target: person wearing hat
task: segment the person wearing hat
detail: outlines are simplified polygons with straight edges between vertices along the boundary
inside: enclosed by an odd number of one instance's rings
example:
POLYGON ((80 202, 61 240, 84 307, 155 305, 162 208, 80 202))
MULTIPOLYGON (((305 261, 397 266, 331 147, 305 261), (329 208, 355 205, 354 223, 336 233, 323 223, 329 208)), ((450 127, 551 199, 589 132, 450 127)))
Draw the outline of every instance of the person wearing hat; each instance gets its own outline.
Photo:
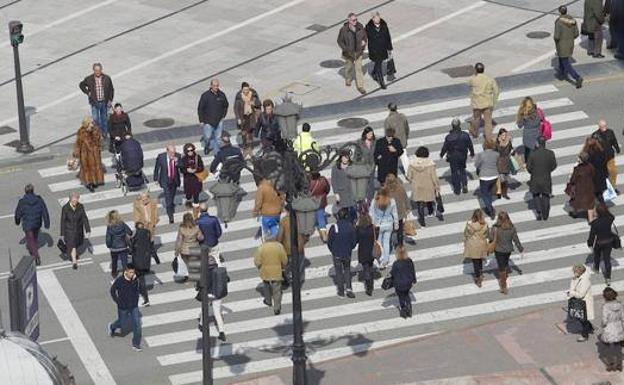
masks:
POLYGON ((203 189, 203 180, 197 174, 204 171, 204 165, 201 157, 198 153, 197 155, 195 146, 191 143, 186 143, 183 148, 183 155, 179 164, 179 169, 183 176, 183 182, 184 191, 187 202, 187 206, 191 206, 191 199, 193 205, 197 206, 199 203, 199 195, 203 189))
POLYGON ((449 162, 451 170, 451 179, 454 193, 459 196, 460 190, 464 194, 468 192, 467 184, 466 163, 468 153, 470 153, 470 157, 474 158, 474 150, 472 141, 468 133, 461 130, 461 122, 458 118, 454 118, 451 123, 452 127, 450 132, 445 138, 443 146, 440 153, 440 158, 446 157, 447 162, 449 162))
POLYGON ((240 178, 241 168, 234 167, 238 170, 236 172, 232 171, 227 168, 225 163, 238 161, 243 163, 244 159, 240 148, 233 146, 231 142, 231 135, 226 131, 224 131, 221 136, 220 141, 220 148, 213 160, 210 166, 210 172, 215 173, 219 167, 220 164, 222 168, 220 172, 220 179, 235 182, 233 183, 239 184, 240 178))

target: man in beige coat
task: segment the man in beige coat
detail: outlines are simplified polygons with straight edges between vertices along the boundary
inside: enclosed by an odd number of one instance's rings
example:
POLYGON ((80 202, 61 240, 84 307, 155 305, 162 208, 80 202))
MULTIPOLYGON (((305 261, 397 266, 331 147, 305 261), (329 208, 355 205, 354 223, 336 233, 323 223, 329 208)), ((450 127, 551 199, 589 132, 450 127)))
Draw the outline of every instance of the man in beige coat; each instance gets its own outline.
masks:
POLYGON ((475 64, 475 73, 471 78, 468 83, 471 89, 470 97, 471 99, 471 106, 473 110, 473 116, 470 129, 471 135, 477 139, 481 120, 484 119, 484 135, 487 140, 492 140, 492 113, 499 96, 499 89, 495 80, 484 74, 485 67, 482 63, 475 64))
POLYGON ((286 251, 281 243, 277 242, 276 237, 270 232, 265 234, 265 242, 259 246, 254 255, 254 261, 255 265, 259 270, 259 275, 263 282, 264 305, 273 306, 274 314, 279 316, 281 309, 283 271, 286 267, 288 260, 286 251))

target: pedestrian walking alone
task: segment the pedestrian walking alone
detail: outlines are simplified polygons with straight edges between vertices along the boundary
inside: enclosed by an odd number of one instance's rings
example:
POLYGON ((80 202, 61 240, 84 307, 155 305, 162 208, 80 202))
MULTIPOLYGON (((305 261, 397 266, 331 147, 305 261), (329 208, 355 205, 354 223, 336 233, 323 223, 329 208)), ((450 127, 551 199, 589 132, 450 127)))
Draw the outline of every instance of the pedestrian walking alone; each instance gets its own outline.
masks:
POLYGON ((511 181, 510 173, 511 175, 511 157, 514 151, 513 147, 511 134, 504 128, 500 128, 497 136, 495 149, 499 156, 497 166, 499 174, 500 188, 500 193, 498 194, 498 198, 510 199, 508 192, 511 181))
POLYGON ((578 163, 574 168, 571 176, 566 186, 565 192, 569 197, 569 201, 571 209, 570 215, 576 219, 583 211, 587 213, 588 222, 592 221, 594 217, 595 191, 594 182, 594 178, 595 171, 593 166, 588 161, 590 156, 585 152, 580 152, 578 159, 578 163))
POLYGON ((416 208, 418 221, 422 227, 426 227, 425 216, 425 205, 427 208, 428 215, 433 215, 434 211, 434 203, 436 199, 436 195, 440 193, 440 189, 439 180, 434 162, 429 157, 429 150, 425 147, 420 146, 415 153, 415 157, 411 162, 407 174, 407 178, 411 186, 411 200, 414 204, 416 208))
POLYGON ((203 236, 201 244, 202 247, 210 249, 211 253, 218 256, 220 254, 220 250, 218 246, 220 237, 222 236, 222 230, 221 225, 219 222, 219 218, 210 214, 208 210, 208 205, 206 202, 202 202, 199 206, 200 212, 199 216, 196 222, 203 236))
POLYGON ((42 224, 46 229, 50 229, 50 221, 48 209, 42 197, 34 193, 34 186, 30 183, 25 186, 24 190, 25 194, 19 201, 16 207, 14 215, 15 225, 21 225, 25 235, 26 246, 30 255, 34 257, 37 266, 41 265, 41 261, 38 249, 38 237, 42 224))
POLYGON ((605 11, 602 0, 584 0, 584 6, 583 23, 588 36, 587 54, 596 58, 605 58, 602 54, 603 34, 602 26, 605 20, 605 11))
POLYGON ((327 245, 332 255, 335 275, 335 283, 337 287, 337 295, 341 298, 345 298, 345 291, 348 298, 356 298, 352 290, 351 275, 351 255, 353 250, 357 244, 357 237, 355 228, 349 214, 348 209, 344 208, 337 213, 337 223, 330 226, 327 245))
POLYGON ((364 26, 359 22, 355 13, 350 13, 346 21, 343 25, 338 34, 337 43, 341 50, 344 62, 345 86, 350 87, 355 73, 357 90, 362 94, 366 93, 364 86, 364 78, 362 66, 362 56, 367 44, 367 35, 364 26))
POLYGON ((390 273, 395 291, 398 297, 399 301, 400 316, 403 318, 412 318, 412 307, 410 295, 410 291, 413 285, 416 284, 416 279, 415 268, 413 262, 409 257, 407 251, 404 246, 400 246, 397 250, 397 259, 393 264, 390 273))
POLYGON ((340 153, 335 165, 331 168, 331 186, 335 196, 335 204, 337 211, 343 208, 346 208, 349 214, 350 219, 353 224, 356 220, 357 216, 356 202, 349 178, 348 179, 347 170, 351 163, 350 151, 345 150, 340 153))
POLYGON ((211 150, 216 154, 218 150, 218 138, 221 137, 223 129, 223 120, 227 114, 229 103, 225 94, 220 89, 220 84, 218 79, 212 79, 210 83, 210 88, 201 95, 198 105, 198 117, 203 133, 202 140, 204 147, 204 155, 208 155, 211 150))
POLYGON ((604 359, 607 371, 622 371, 622 343, 624 340, 624 308, 621 302, 617 300, 618 293, 612 288, 608 287, 603 290, 603 297, 605 302, 602 308, 602 331, 600 335, 600 339, 606 346, 606 350, 604 359))
POLYGON ((620 148, 614 131, 608 127, 606 120, 600 119, 598 123, 598 129, 592 134, 592 138, 596 139, 601 145, 605 154, 606 160, 607 160, 606 165, 609 181, 619 195, 617 188, 617 177, 618 173, 615 158, 615 153, 620 154, 620 148))
POLYGON ((181 159, 181 155, 176 152, 175 145, 171 144, 166 146, 166 152, 159 154, 156 159, 153 175, 154 182, 158 182, 159 186, 162 188, 164 197, 166 212, 168 216, 170 224, 174 223, 174 219, 175 205, 174 201, 177 189, 180 185, 180 171, 179 167, 181 159))
POLYGON ((182 222, 179 227, 175 243, 174 256, 181 256, 183 261, 188 265, 192 250, 200 248, 200 244, 204 239, 204 237, 201 230, 195 223, 193 219, 193 213, 188 212, 183 215, 182 222))
POLYGON ((522 129, 522 139, 524 151, 524 158, 525 164, 528 160, 531 153, 537 146, 537 140, 540 134, 541 121, 537 106, 531 97, 526 97, 522 101, 516 116, 516 123, 518 128, 522 129))
POLYGON ((589 334, 593 332, 594 328, 591 322, 594 318, 594 304, 591 286, 591 282, 590 273, 583 264, 576 264, 573 268, 573 277, 571 281, 569 290, 567 292, 568 298, 575 298, 583 300, 586 306, 586 317, 578 320, 581 324, 582 328, 581 335, 577 338, 577 342, 584 342, 588 340, 589 334))
POLYGON ((358 149, 360 150, 355 153, 359 155, 359 159, 355 159, 356 163, 366 166, 370 169, 371 175, 370 177, 366 195, 366 201, 369 202, 373 199, 376 189, 377 182, 375 178, 375 168, 376 166, 374 152, 376 140, 374 131, 370 126, 364 127, 364 129, 358 142, 358 149))
POLYGON ((440 158, 446 157, 446 161, 449 162, 451 173, 451 181, 454 194, 459 195, 460 191, 465 194, 468 193, 466 167, 466 161, 469 153, 472 159, 474 156, 474 149, 472 141, 468 133, 461 130, 461 122, 458 118, 454 118, 451 123, 451 129, 449 133, 445 138, 440 154, 440 158))
POLYGON ((263 282, 263 294, 264 298, 263 303, 270 307, 272 306, 275 315, 279 315, 281 311, 283 272, 287 265, 288 260, 286 251, 281 243, 277 242, 276 237, 270 232, 264 234, 264 242, 259 246, 254 255, 254 264, 259 270, 259 275, 263 282))
POLYGON ((480 288, 482 286, 483 276, 483 259, 487 257, 488 251, 489 230, 482 211, 481 209, 476 209, 467 223, 464 230, 464 249, 463 256, 466 258, 471 259, 473 266, 474 282, 476 286, 480 288))
POLYGON ((247 82, 243 82, 241 85, 241 89, 235 96, 234 110, 235 116, 237 120, 237 124, 241 134, 243 151, 245 157, 253 155, 253 131, 256 126, 258 117, 261 112, 261 102, 258 94, 255 89, 251 88, 247 82))
POLYGON ((60 225, 60 235, 63 239, 67 251, 72 261, 74 271, 78 268, 77 261, 79 259, 78 250, 83 244, 85 236, 89 239, 91 228, 84 207, 79 201, 79 194, 73 191, 69 195, 69 201, 62 207, 60 225))
POLYGON ((132 232, 125 222, 122 221, 118 211, 116 210, 111 210, 107 215, 106 245, 110 252, 111 258, 111 275, 113 280, 117 278, 118 266, 118 262, 122 264, 122 269, 125 269, 128 259, 129 243, 132 232))
POLYGON ((390 193, 387 187, 381 187, 378 191, 374 200, 370 206, 369 211, 373 224, 378 228, 378 239, 381 244, 382 251, 380 261, 380 267, 384 270, 393 259, 392 253, 391 238, 393 232, 399 230, 399 220, 396 201, 390 197, 390 193))
POLYGON ((108 135, 108 112, 111 107, 114 96, 114 89, 112 81, 110 77, 102 72, 103 68, 101 63, 94 63, 92 67, 94 73, 84 78, 79 84, 79 89, 88 96, 88 100, 91 110, 92 119, 96 122, 97 126, 101 129, 101 134, 105 139, 108 135))
POLYGON ((81 182, 90 192, 94 192, 95 188, 104 184, 104 167, 101 160, 101 143, 102 139, 99 128, 95 124, 91 117, 86 117, 78 130, 76 136, 76 140, 73 149, 73 157, 80 160, 80 165, 79 178, 81 182))
POLYGON ((609 211, 605 203, 599 203, 596 209, 597 216, 590 224, 590 230, 587 242, 588 247, 593 250, 593 264, 592 271, 597 274, 600 272, 600 262, 602 261, 604 265, 603 275, 606 285, 610 287, 611 281, 611 273, 612 269, 611 258, 611 254, 614 242, 614 238, 620 236, 613 233, 613 223, 615 218, 609 211))
POLYGON ((311 128, 310 124, 306 122, 302 126, 302 132, 294 139, 293 144, 293 148, 298 155, 299 156, 307 151, 312 150, 319 152, 320 148, 319 144, 314 138, 311 133, 311 128))
POLYGON ((132 264, 128 264, 124 269, 124 273, 113 282, 110 291, 111 297, 117 306, 118 318, 107 325, 107 331, 110 337, 113 337, 118 329, 123 330, 124 326, 131 322, 133 331, 132 344, 133 350, 137 352, 142 351, 141 344, 142 332, 141 328, 140 313, 138 308, 139 294, 140 294, 139 281, 136 276, 135 268, 132 264))
POLYGON ((283 210, 284 204, 284 198, 275 188, 272 182, 267 179, 262 179, 258 185, 255 197, 255 203, 251 214, 256 217, 260 216, 261 227, 263 233, 271 233, 275 238, 278 233, 280 216, 283 210))
POLYGON ((485 68, 482 63, 475 63, 475 73, 470 79, 468 83, 471 90, 470 96, 473 113, 470 130, 471 133, 474 138, 478 137, 482 118, 484 122, 484 136, 486 140, 492 140, 492 127, 493 129, 492 118, 493 110, 498 100, 499 94, 499 89, 496 81, 488 76, 484 74, 485 68))
POLYGON ((381 18, 380 14, 376 12, 367 24, 365 28, 367 37, 369 58, 374 64, 372 75, 373 79, 378 82, 382 89, 386 89, 382 67, 384 59, 385 60, 392 57, 393 46, 388 26, 385 20, 381 18))
POLYGON ((533 151, 529 157, 526 167, 531 176, 528 183, 529 187, 529 191, 533 197, 533 202, 536 213, 537 220, 548 220, 550 211, 550 200, 552 193, 552 179, 551 174, 557 167, 556 157, 553 151, 546 148, 546 141, 544 137, 540 136, 537 141, 537 148, 533 151))
POLYGON ((576 71, 573 67, 571 61, 573 54, 576 39, 579 35, 579 29, 575 18, 567 14, 567 6, 560 6, 558 10, 560 15, 555 22, 554 32, 553 36, 555 43, 558 60, 558 69, 557 78, 560 80, 567 80, 570 75, 575 81, 577 90, 582 87, 583 79, 576 71))
POLYGON ((494 254, 497 262, 498 270, 499 291, 503 294, 508 294, 508 289, 507 280, 509 269, 509 262, 510 256, 514 249, 514 245, 519 252, 524 256, 524 249, 518 237, 517 231, 506 211, 500 211, 497 216, 497 221, 492 227, 489 237, 495 244, 494 254))
POLYGON ((374 265, 373 248, 375 240, 375 231, 370 216, 367 214, 363 214, 359 216, 356 228, 356 234, 358 249, 358 262, 362 268, 361 277, 364 282, 365 292, 367 296, 372 296, 374 285, 374 265))
POLYGON ((496 145, 494 141, 490 140, 486 140, 483 144, 483 152, 478 154, 475 159, 475 166, 477 174, 479 177, 479 194, 483 204, 483 209, 484 213, 494 220, 495 216, 495 210, 492 205, 492 191, 495 187, 499 178, 498 165, 499 154, 495 151, 496 145))
POLYGON ((404 151, 400 141, 396 136, 396 131, 392 128, 385 129, 385 137, 377 139, 375 145, 374 154, 377 167, 377 179, 381 185, 384 183, 387 175, 390 174, 398 175, 398 167, 399 159, 402 155, 404 151))

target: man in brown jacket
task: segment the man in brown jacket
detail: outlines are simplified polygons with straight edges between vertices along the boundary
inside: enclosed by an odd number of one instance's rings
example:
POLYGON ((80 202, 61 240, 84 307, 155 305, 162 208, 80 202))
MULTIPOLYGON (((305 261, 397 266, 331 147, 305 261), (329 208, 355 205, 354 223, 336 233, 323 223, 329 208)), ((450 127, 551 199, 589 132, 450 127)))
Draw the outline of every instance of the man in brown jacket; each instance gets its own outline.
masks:
POLYGON ((262 233, 271 233, 275 237, 277 236, 280 217, 284 202, 282 197, 275 189, 271 181, 267 179, 263 179, 258 185, 258 187, 255 198, 255 204, 252 212, 253 216, 261 216, 262 233))
POLYGON ((471 135, 477 139, 481 120, 484 119, 484 135, 487 140, 492 140, 492 117, 493 109, 499 97, 499 89, 495 80, 484 74, 485 69, 483 63, 476 63, 475 68, 475 73, 471 78, 468 83, 471 89, 470 97, 473 114, 470 130, 471 135))
POLYGON ((279 315, 281 311, 282 287, 282 273, 288 262, 287 254, 282 244, 276 241, 275 237, 270 232, 265 235, 265 242, 259 246, 254 255, 254 261, 255 265, 259 270, 259 275, 263 282, 263 286, 264 304, 268 306, 273 306, 274 314, 279 315))
POLYGON ((573 54, 575 44, 575 40, 579 35, 579 31, 577 23, 575 19, 567 14, 567 7, 561 5, 559 8, 560 17, 555 21, 554 38, 559 64, 559 72, 557 76, 559 80, 567 79, 568 74, 575 80, 577 89, 582 87, 583 79, 573 68, 570 59, 573 54))
POLYGON ((345 85, 350 88, 353 77, 353 72, 355 72, 356 84, 358 90, 361 94, 365 94, 362 64, 362 58, 363 52, 367 44, 367 34, 362 24, 358 22, 356 13, 350 13, 346 21, 340 30, 338 35, 337 42, 342 51, 342 56, 345 62, 344 66, 345 78, 345 85))

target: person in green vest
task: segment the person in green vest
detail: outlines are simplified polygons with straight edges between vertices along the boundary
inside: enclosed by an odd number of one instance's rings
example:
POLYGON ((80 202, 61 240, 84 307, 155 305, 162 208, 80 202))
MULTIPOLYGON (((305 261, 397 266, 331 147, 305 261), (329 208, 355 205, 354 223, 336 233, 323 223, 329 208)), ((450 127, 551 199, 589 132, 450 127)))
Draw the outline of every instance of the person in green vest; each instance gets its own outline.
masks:
POLYGON ((318 152, 320 149, 318 142, 313 138, 310 132, 311 128, 310 123, 304 123, 302 126, 302 132, 294 139, 293 144, 294 149, 297 153, 299 155, 311 149, 312 149, 318 152))

